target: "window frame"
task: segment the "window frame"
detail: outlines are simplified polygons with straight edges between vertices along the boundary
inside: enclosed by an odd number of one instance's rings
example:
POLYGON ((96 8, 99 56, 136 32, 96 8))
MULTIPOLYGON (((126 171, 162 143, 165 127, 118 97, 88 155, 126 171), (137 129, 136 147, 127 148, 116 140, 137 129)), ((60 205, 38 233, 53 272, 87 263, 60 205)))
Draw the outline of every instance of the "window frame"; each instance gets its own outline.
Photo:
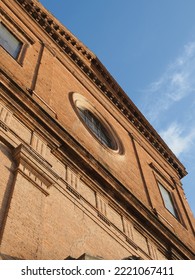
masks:
POLYGON ((163 204, 166 210, 174 217, 179 221, 180 221, 179 213, 176 201, 175 200, 173 193, 169 190, 167 189, 169 188, 165 187, 165 184, 164 184, 158 180, 157 181, 158 187, 161 197, 163 204), (161 188, 163 188, 168 196, 169 200, 169 203, 171 203, 171 208, 172 206, 173 210, 172 212, 171 210, 168 206, 166 202, 166 200, 164 196, 163 195, 163 191, 162 193, 161 188))
POLYGON ((17 51, 17 55, 16 53, 15 57, 13 53, 9 51, 10 50, 2 45, 0 45, 11 57, 17 61, 18 61, 22 50, 24 44, 22 40, 19 38, 18 37, 18 36, 14 34, 15 33, 11 31, 9 27, 7 27, 7 25, 1 20, 0 19, 0 24, 6 29, 11 36, 17 40, 19 45, 20 45, 18 50, 17 51))
MULTIPOLYGON (((166 170, 162 171, 162 167, 158 166, 153 162, 150 162, 149 165, 152 170, 153 176, 154 176, 155 184, 159 193, 160 197, 158 201, 158 203, 162 202, 163 209, 164 213, 167 212, 175 219, 186 228, 186 226, 185 222, 183 218, 183 213, 178 205, 182 205, 182 201, 177 189, 177 187, 181 187, 176 183, 176 181, 166 170), (159 187, 160 183, 164 188, 170 195, 173 206, 176 213, 176 216, 169 211, 164 202, 164 200, 159 187)), ((165 221, 168 219, 162 216, 161 208, 156 205, 154 209, 158 210, 157 211, 157 215, 159 211, 159 216, 161 216, 165 221)), ((167 223, 170 223, 169 219, 167 223)), ((171 227, 173 227, 171 223, 171 227)))
POLYGON ((105 149, 111 153, 117 154, 120 155, 124 154, 124 147, 122 143, 120 138, 110 122, 108 122, 106 118, 101 114, 97 108, 93 106, 89 100, 84 96, 77 92, 70 92, 69 95, 70 102, 72 105, 74 111, 84 127, 91 136, 92 137, 105 149), (112 142, 112 144, 113 148, 111 148, 105 144, 101 142, 95 134, 87 125, 82 118, 79 113, 79 109, 83 109, 81 108, 89 110, 101 124, 109 136, 108 137, 112 142))
POLYGON ((23 66, 23 63, 28 46, 33 44, 35 43, 34 39, 19 26, 0 6, 0 21, 8 30, 11 34, 16 37, 16 39, 20 41, 22 45, 18 54, 17 58, 14 58, 4 47, 0 45, 0 50, 3 50, 5 54, 9 55, 13 60, 20 64, 20 66, 23 66))
POLYGON ((77 108, 79 115, 84 123, 87 127, 89 131, 93 134, 98 141, 105 146, 112 150, 116 150, 117 148, 117 146, 110 132, 103 122, 90 110, 86 108, 82 107, 79 107, 77 108))

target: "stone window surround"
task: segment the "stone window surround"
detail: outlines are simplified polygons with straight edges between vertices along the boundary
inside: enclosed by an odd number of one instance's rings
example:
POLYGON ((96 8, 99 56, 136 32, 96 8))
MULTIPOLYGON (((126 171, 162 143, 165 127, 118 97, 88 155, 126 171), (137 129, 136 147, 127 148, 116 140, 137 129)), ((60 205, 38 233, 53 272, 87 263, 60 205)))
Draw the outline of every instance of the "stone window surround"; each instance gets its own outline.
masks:
POLYGON ((21 44, 20 49, 17 56, 15 57, 11 54, 2 46, 0 46, 4 51, 8 54, 17 62, 18 62, 22 67, 26 52, 26 51, 29 45, 29 44, 33 44, 35 43, 33 39, 28 35, 27 35, 25 31, 21 29, 15 21, 7 15, 7 14, 1 7, 0 9, 0 22, 21 44))
POLYGON ((114 129, 111 124, 106 121, 106 120, 98 110, 83 96, 79 93, 73 92, 75 93, 71 93, 70 98, 74 111, 82 122, 85 127, 94 138, 107 150, 113 153, 118 154, 122 154, 124 153, 124 149, 122 145, 122 143, 119 137, 114 129), (111 147, 108 146, 103 143, 102 142, 95 134, 85 122, 82 117, 79 111, 79 109, 81 110, 85 109, 92 113, 97 120, 98 120, 108 135, 108 138, 112 140, 111 147))

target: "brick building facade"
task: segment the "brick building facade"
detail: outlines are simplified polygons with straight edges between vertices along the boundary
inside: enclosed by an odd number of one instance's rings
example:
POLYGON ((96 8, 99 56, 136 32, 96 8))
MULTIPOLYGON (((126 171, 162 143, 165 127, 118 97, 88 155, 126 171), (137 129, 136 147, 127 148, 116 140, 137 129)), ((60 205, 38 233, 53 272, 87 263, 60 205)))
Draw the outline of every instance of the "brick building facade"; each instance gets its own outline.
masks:
POLYGON ((36 0, 2 0, 0 6, 0 61, 1 65, 0 76, 0 229, 0 251, 2 259, 58 259, 75 258, 122 259, 130 258, 153 259, 193 259, 195 248, 195 227, 194 218, 184 194, 180 180, 187 174, 184 167, 133 103, 108 72, 95 55, 76 38, 36 0))

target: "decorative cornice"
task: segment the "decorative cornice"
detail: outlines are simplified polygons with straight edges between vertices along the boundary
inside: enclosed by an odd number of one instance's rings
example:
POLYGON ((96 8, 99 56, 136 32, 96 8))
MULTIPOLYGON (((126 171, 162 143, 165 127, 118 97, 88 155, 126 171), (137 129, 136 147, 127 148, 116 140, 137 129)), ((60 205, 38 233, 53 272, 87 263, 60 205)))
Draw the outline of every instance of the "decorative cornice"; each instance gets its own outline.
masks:
POLYGON ((79 59, 78 54, 83 58, 89 61, 91 61, 94 56, 94 54, 89 50, 70 32, 62 25, 57 21, 55 17, 50 14, 37 0, 14 0, 19 3, 34 20, 43 28, 46 32, 64 51, 66 53, 74 60, 75 60, 79 59), (74 49, 76 53, 73 51, 74 49))
POLYGON ((125 117, 164 158, 177 172, 180 178, 184 177, 187 173, 183 165, 169 148, 156 131, 150 124, 122 89, 95 55, 91 52, 75 37, 62 25, 36 0, 14 0, 19 4, 20 4, 33 20, 35 20, 39 25, 58 46, 88 77, 98 88, 118 109, 125 117))
POLYGON ((20 27, 18 25, 4 10, 0 7, 0 15, 1 13, 3 17, 9 22, 17 29, 19 30, 19 31, 27 40, 29 42, 32 44, 34 44, 34 40, 20 27))

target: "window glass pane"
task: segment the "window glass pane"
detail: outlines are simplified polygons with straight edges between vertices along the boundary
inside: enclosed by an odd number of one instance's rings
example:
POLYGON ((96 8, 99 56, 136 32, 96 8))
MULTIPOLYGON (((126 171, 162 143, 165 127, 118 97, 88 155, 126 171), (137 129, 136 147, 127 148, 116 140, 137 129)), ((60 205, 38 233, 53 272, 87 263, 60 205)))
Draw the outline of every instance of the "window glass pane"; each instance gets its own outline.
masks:
POLYGON ((159 183, 159 187, 161 192, 161 196, 162 195, 165 206, 176 218, 178 217, 176 211, 174 207, 170 193, 159 183))
POLYGON ((5 26, 1 23, 0 24, 0 44, 3 48, 9 52, 11 56, 12 56, 16 59, 20 51, 22 44, 5 26))
POLYGON ((84 121, 85 123, 91 131, 100 141, 102 143, 112 149, 114 149, 113 142, 109 134, 105 128, 101 123, 89 110, 85 109, 78 108, 79 113, 81 117, 84 121))

